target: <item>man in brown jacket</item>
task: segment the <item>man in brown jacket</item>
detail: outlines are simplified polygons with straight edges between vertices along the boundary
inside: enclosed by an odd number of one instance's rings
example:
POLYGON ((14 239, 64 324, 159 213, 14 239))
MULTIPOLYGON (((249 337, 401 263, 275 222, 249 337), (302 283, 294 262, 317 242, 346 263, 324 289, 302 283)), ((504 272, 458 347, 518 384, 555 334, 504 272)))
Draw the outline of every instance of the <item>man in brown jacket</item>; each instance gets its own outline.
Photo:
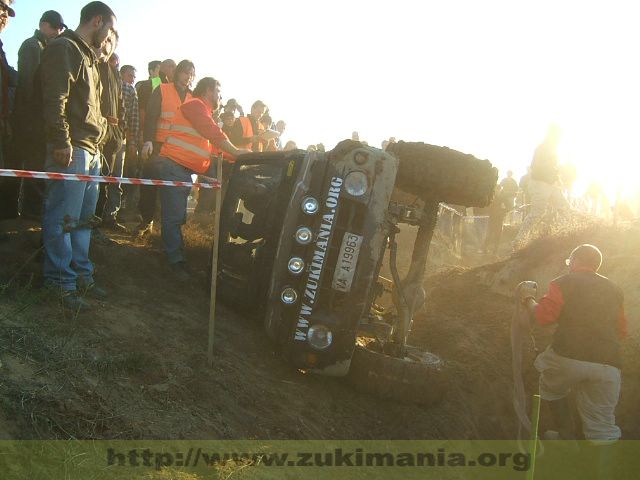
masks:
MULTIPOLYGON (((79 27, 74 31, 68 30, 50 43, 43 53, 41 63, 44 125, 47 143, 46 171, 73 174, 99 175, 101 167, 99 146, 105 135, 107 122, 100 110, 100 84, 97 58, 93 49, 100 49, 108 37, 114 32, 116 17, 112 10, 103 2, 95 1, 88 4, 82 9, 79 27)), ((88 255, 91 236, 90 223, 94 215, 98 194, 98 184, 94 182, 47 181, 43 219, 43 240, 45 251, 44 271, 45 285, 61 292, 64 305, 75 310, 90 307, 83 296, 105 296, 105 292, 94 284, 93 267, 88 255)))

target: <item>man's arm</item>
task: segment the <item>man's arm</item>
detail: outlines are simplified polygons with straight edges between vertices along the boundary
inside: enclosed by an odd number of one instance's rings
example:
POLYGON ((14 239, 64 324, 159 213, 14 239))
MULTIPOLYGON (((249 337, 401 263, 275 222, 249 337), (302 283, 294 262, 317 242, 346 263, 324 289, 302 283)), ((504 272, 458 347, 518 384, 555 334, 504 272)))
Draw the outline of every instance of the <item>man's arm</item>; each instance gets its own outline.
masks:
POLYGON ((539 325, 543 326, 555 323, 559 319, 564 303, 562 292, 560 288, 555 282, 551 282, 549 286, 549 291, 537 303, 533 296, 528 296, 523 299, 523 304, 530 314, 532 320, 539 325))
POLYGON ((41 54, 41 50, 38 44, 32 42, 28 40, 21 45, 18 54, 18 86, 21 91, 22 98, 31 99, 34 91, 34 84, 33 86, 35 72, 40 62, 41 54))
POLYGON ((191 123, 193 127, 198 133, 223 150, 235 156, 248 152, 249 150, 239 149, 232 143, 231 143, 226 135, 214 121, 210 114, 202 103, 198 102, 187 102, 180 107, 185 118, 191 123))
POLYGON ((75 82, 81 66, 82 59, 80 53, 74 50, 74 46, 67 41, 60 41, 49 45, 42 55, 41 67, 42 75, 43 116, 47 141, 54 147, 54 160, 64 166, 68 166, 71 160, 71 144, 69 126, 66 115, 66 107, 72 86, 75 82))

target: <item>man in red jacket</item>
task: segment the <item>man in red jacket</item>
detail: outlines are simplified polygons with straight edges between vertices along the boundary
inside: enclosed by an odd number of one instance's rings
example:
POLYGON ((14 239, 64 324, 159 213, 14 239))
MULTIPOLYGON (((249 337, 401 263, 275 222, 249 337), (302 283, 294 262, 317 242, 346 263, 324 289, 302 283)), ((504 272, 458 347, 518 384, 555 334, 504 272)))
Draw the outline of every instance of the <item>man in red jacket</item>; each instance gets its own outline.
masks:
POLYGON ((587 440, 604 441, 614 441, 620 438, 621 430, 615 423, 615 409, 619 399, 621 383, 621 363, 620 340, 627 335, 627 325, 623 305, 623 291, 607 278, 598 274, 602 259, 602 255, 598 248, 584 243, 573 250, 567 262, 570 272, 552 281, 547 292, 537 303, 534 290, 521 289, 520 300, 530 312, 533 320, 540 325, 558 324, 551 346, 537 357, 535 365, 540 372, 540 394, 542 399, 548 402, 554 422, 559 426, 561 436, 568 436, 571 429, 571 412, 567 400, 569 393, 575 392, 577 407, 581 417, 584 435, 587 440))
MULTIPOLYGON (((192 173, 216 176, 208 172, 212 169, 211 157, 222 151, 235 156, 250 152, 245 149, 239 149, 233 145, 212 118, 213 111, 218 108, 220 99, 220 83, 211 77, 205 77, 199 81, 193 92, 192 98, 181 105, 171 125, 169 134, 160 151, 159 155, 154 161, 154 168, 157 178, 164 180, 190 182, 192 173)), ((162 238, 171 268, 176 278, 182 282, 190 278, 184 257, 181 227, 186 222, 188 197, 190 189, 182 187, 160 187, 161 206, 162 238)))

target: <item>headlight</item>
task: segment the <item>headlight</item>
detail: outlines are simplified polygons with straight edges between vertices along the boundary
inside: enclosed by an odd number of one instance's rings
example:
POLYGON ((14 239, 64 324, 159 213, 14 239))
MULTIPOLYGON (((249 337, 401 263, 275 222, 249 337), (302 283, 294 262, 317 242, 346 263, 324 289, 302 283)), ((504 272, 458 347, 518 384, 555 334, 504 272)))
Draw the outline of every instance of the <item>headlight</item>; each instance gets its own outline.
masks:
POLYGON ((364 195, 368 189, 368 182, 367 177, 365 173, 359 171, 355 171, 347 175, 344 182, 344 187, 348 194, 352 196, 357 197, 364 195))
POLYGON ((311 243, 313 239, 313 233, 309 228, 305 227, 300 227, 296 232, 295 237, 297 242, 302 245, 307 245, 311 243))
POLYGON ((323 350, 327 348, 331 345, 332 341, 332 332, 326 327, 322 325, 314 325, 309 328, 308 332, 307 339, 310 345, 315 349, 319 350, 323 350))
POLYGON ((303 200, 302 207, 303 212, 309 215, 312 215, 317 213, 319 209, 319 205, 318 200, 312 197, 307 197, 303 200))
POLYGON ((289 260, 288 267, 289 271, 294 275, 298 275, 303 272, 305 265, 304 261, 300 258, 298 257, 294 257, 289 260))
POLYGON ((297 300, 298 296, 297 292, 292 288, 291 287, 287 287, 282 291, 281 295, 281 299, 284 304, 289 305, 295 304, 297 300))

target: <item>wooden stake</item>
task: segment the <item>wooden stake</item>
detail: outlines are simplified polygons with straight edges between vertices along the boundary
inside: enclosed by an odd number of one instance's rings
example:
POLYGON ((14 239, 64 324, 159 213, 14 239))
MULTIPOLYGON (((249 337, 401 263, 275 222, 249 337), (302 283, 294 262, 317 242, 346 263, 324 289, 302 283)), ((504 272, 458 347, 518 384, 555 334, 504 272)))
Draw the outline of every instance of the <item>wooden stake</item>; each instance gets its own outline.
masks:
POLYGON ((217 178, 220 183, 220 188, 216 189, 216 204, 214 218, 214 234, 212 250, 212 263, 211 280, 210 303, 209 327, 208 350, 208 363, 211 368, 213 365, 213 355, 216 305, 217 283, 218 255, 220 228, 220 224, 222 201, 222 168, 223 156, 219 155, 217 161, 217 178))
POLYGON ((530 448, 529 452, 531 456, 531 466, 527 474, 527 480, 533 480, 535 475, 535 466, 537 450, 539 423, 541 399, 540 394, 534 394, 533 399, 531 421, 532 425, 530 435, 530 448))

